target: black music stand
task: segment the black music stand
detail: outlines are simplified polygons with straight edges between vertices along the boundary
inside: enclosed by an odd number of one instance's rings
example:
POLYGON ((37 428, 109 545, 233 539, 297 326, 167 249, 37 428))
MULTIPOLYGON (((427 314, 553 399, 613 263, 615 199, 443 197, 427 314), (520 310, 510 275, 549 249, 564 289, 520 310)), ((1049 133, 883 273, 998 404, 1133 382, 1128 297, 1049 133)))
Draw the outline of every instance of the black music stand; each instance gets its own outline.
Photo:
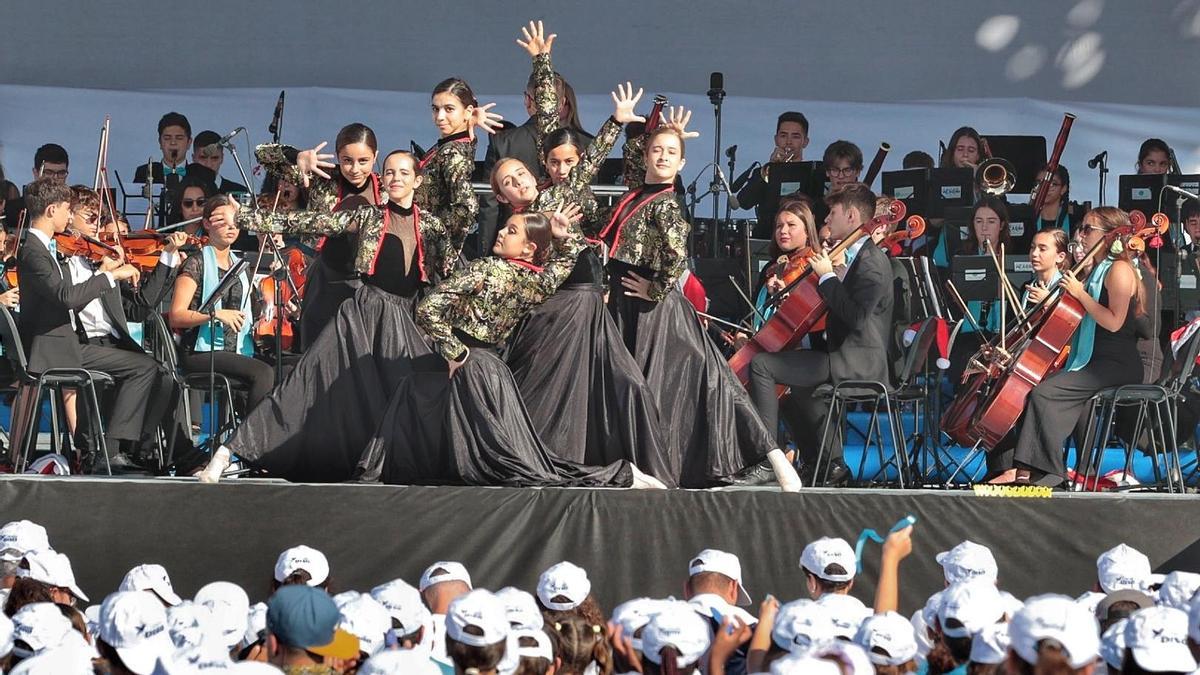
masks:
POLYGON ((1118 207, 1127 212, 1135 209, 1141 211, 1148 216, 1157 212, 1160 194, 1167 178, 1165 174, 1119 175, 1118 207))
POLYGON ((1015 194, 1031 194, 1038 175, 1047 165, 1047 139, 1042 136, 989 135, 984 137, 989 147, 992 157, 1005 159, 1012 165, 1016 178, 1014 188, 1010 191, 1015 194))
POLYGON ((881 175, 881 189, 882 193, 904 203, 906 207, 906 213, 913 215, 928 216, 930 183, 929 170, 922 167, 902 170, 892 171, 884 171, 881 175))
POLYGON ((768 190, 761 208, 772 213, 777 212, 780 200, 797 192, 805 194, 818 202, 823 198, 825 177, 821 162, 815 161, 772 163, 768 165, 768 190))
MULTIPOLYGON (((231 267, 222 278, 212 293, 202 303, 197 311, 208 316, 209 336, 210 340, 209 377, 209 395, 210 423, 214 428, 214 432, 210 435, 211 447, 210 456, 215 454, 218 448, 219 429, 215 429, 218 411, 216 394, 215 377, 216 330, 220 324, 216 319, 213 307, 238 279, 248 264, 244 259, 239 259, 231 267)), ((245 318, 249 321, 250 317, 245 318)))
POLYGON ((984 301, 997 299, 998 281, 996 268, 991 255, 957 255, 951 259, 951 277, 953 284, 964 301, 984 301))

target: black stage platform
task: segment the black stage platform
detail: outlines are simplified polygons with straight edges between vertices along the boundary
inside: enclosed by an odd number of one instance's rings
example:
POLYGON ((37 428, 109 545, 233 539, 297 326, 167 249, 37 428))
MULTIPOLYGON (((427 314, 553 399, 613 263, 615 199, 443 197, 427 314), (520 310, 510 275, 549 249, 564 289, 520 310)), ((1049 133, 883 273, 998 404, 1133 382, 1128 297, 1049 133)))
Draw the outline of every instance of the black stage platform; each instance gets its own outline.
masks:
MULTIPOLYGON (((991 547, 999 561, 1001 586, 1019 597, 1051 590, 1076 595, 1094 583, 1096 555, 1123 541, 1147 553, 1157 570, 1200 570, 1200 498, 1193 496, 1056 494, 1050 499, 981 497, 968 492, 813 489, 789 495, 766 489, 714 491, 638 491, 285 484, 271 481, 232 480, 213 487, 192 481, 6 477, 0 480, 0 522, 26 517, 46 525, 53 547, 70 555, 81 587, 97 603, 135 563, 154 562, 166 565, 180 593, 188 598, 205 582, 222 579, 241 583, 255 600, 265 597, 276 555, 288 546, 305 542, 329 555, 336 590, 364 590, 399 575, 414 584, 425 566, 438 559, 461 560, 471 571, 478 585, 495 589, 511 583, 532 591, 542 568, 566 558, 587 568, 603 607, 639 595, 681 595, 689 557, 705 547, 723 548, 741 556, 746 584, 756 604, 768 591, 785 600, 805 594, 797 560, 805 543, 825 534, 854 541, 865 526, 884 531, 907 512, 918 516, 914 554, 902 567, 902 607, 910 612, 943 583, 934 555, 967 538, 991 547)), ((870 601, 879 558, 879 546, 871 543, 855 595, 870 601)))

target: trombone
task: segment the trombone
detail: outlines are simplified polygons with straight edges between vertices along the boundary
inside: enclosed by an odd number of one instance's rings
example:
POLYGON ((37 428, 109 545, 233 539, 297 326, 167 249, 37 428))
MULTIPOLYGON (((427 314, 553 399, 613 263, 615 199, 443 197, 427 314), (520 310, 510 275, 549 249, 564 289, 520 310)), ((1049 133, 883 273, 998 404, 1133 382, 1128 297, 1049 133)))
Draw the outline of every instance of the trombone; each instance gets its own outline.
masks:
POLYGON ((1011 191, 1015 186, 1016 176, 1014 168, 1008 160, 1001 158, 990 158, 985 160, 976 168, 974 176, 976 187, 981 194, 993 196, 1002 196, 1011 191))

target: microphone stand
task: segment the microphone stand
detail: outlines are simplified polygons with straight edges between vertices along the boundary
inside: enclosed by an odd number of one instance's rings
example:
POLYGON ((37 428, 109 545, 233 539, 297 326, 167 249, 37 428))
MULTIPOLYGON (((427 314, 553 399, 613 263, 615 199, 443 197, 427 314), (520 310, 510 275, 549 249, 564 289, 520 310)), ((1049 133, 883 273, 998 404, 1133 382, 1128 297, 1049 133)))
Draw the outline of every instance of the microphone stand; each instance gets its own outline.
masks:
POLYGON ((1107 155, 1106 153, 1101 156, 1098 166, 1099 176, 1099 205, 1104 206, 1105 202, 1107 175, 1109 171, 1107 164, 1107 155))
POLYGON ((707 93, 714 108, 715 122, 715 129, 712 166, 713 171, 708 193, 713 195, 712 214, 713 229, 709 236, 710 242, 710 250, 715 252, 718 246, 719 228, 718 224, 720 195, 723 191, 723 183, 719 178, 722 124, 722 103, 726 94, 724 88, 711 88, 707 93))
MULTIPOLYGON (((749 220, 744 218, 743 237, 743 253, 746 271, 746 294, 753 293, 753 266, 751 248, 751 238, 752 234, 749 220)), ((728 176, 736 176, 736 145, 730 148, 727 152, 729 172, 728 176)), ((725 221, 732 224, 732 185, 730 185, 731 193, 726 202, 725 221)))

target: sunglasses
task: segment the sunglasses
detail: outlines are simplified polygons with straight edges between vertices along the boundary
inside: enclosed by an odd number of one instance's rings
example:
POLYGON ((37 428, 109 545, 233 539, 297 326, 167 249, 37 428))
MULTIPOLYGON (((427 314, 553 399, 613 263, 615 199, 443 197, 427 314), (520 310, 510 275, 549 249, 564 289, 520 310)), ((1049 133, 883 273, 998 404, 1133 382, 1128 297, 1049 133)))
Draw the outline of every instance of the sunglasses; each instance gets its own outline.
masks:
POLYGON ((194 207, 203 207, 206 201, 206 198, 200 198, 198 199, 183 199, 181 202, 183 207, 191 208, 194 207))

